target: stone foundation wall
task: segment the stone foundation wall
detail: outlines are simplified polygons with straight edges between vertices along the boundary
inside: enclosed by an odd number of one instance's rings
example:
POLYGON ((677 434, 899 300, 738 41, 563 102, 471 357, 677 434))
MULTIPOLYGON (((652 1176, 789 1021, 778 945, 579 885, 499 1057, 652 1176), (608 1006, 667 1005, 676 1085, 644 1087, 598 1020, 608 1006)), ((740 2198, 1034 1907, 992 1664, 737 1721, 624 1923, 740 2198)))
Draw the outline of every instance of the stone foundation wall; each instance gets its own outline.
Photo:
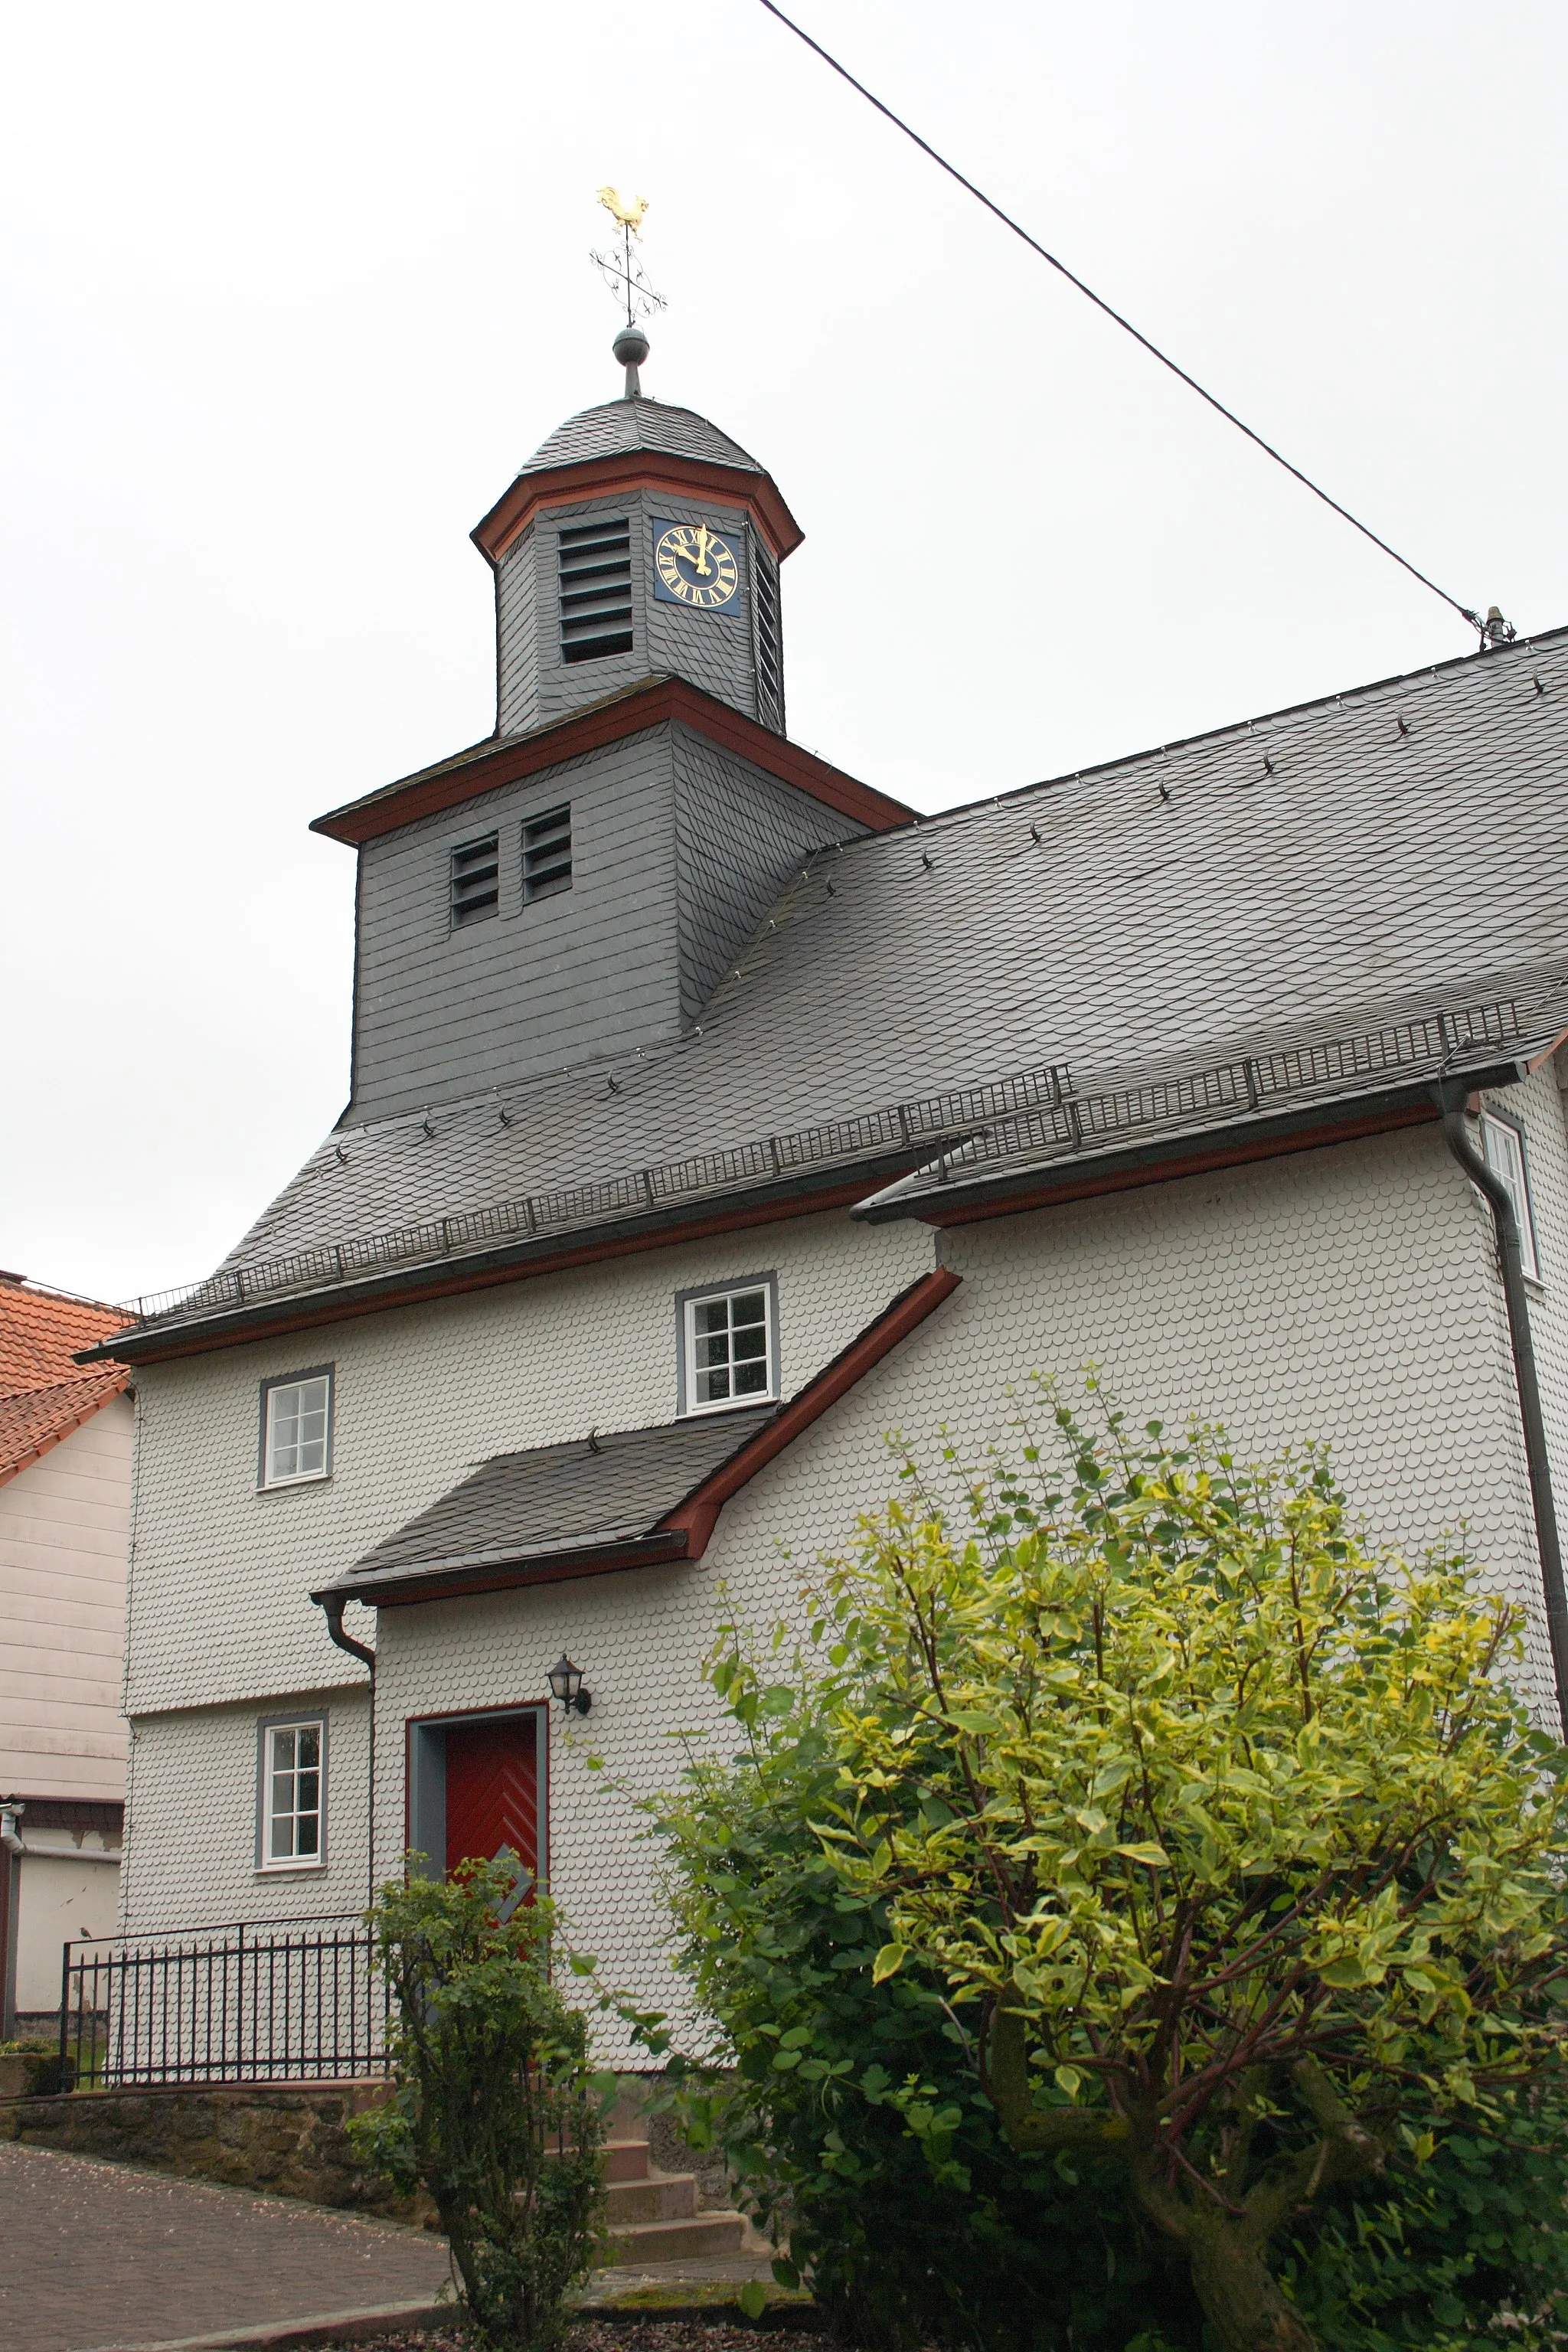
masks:
MULTIPOLYGON (((0 2057, 0 2141, 14 2140, 405 2220, 424 2220, 427 2200, 400 2201, 358 2166, 346 2127, 352 2117, 383 2102, 389 2087, 381 2080, 89 2090, 68 2095, 44 2095, 58 2063, 47 2056, 0 2057)), ((624 2074, 607 2137, 647 2139, 656 2172, 695 2173, 699 2210, 729 2210, 733 2190, 722 2164, 690 2148, 668 2114, 645 2112, 657 2085, 647 2077, 624 2074)))
POLYGON ((408 2210, 357 2165, 346 2128, 352 2117, 380 2103, 387 2094, 384 2082, 357 2081, 233 2086, 198 2085, 136 2090, 90 2090, 62 2095, 0 2099, 0 2140, 15 2140, 294 2197, 322 2204, 408 2218, 408 2210))

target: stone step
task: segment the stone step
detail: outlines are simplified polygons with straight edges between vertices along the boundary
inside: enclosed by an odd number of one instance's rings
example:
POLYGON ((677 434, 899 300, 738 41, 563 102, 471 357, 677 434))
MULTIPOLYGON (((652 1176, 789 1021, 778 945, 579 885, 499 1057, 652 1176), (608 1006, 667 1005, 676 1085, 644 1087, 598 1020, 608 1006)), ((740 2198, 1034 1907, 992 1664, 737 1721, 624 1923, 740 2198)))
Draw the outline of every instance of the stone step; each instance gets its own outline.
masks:
POLYGON ((696 2178, 689 2174, 659 2176, 641 2180, 611 2181, 607 2192, 607 2210, 612 2228, 618 2229, 626 2224, 690 2219, 697 2213, 696 2178))
POLYGON ((611 2139, 604 2147, 604 2179, 611 2184, 646 2180, 649 2172, 648 2145, 646 2140, 611 2139))
POLYGON ((703 2212, 686 2220, 636 2222, 615 2230, 610 2242, 611 2260, 616 2266, 642 2265, 663 2263, 694 2261, 739 2251, 745 2236, 745 2222, 741 2214, 731 2212, 703 2212))

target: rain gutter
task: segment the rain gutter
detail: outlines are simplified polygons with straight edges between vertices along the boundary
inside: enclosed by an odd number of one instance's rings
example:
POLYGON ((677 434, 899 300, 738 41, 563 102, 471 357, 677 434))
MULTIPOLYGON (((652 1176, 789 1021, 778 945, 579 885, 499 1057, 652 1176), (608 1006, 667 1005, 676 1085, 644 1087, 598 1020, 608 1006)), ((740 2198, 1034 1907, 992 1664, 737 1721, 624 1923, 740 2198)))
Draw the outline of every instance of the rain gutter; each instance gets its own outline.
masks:
POLYGON ((251 1303, 135 1326, 73 1359, 80 1362, 146 1362, 165 1360, 372 1312, 529 1277, 689 1239, 854 1204, 871 1190, 942 1148, 944 1139, 935 1135, 914 1147, 876 1152, 858 1161, 840 1161, 817 1174, 709 1193, 677 1207, 617 1216, 489 1248, 415 1259, 395 1269, 353 1280, 275 1293, 251 1303))
POLYGON ((1568 1606, 1545 1428, 1533 1345, 1519 1223, 1509 1189, 1477 1150, 1469 1132, 1468 1105, 1477 1082, 1468 1076, 1442 1078, 1433 1091, 1439 1107, 1445 1138, 1455 1159, 1489 1202, 1496 1234, 1534 1521, 1560 1726, 1568 1739, 1568 1606))

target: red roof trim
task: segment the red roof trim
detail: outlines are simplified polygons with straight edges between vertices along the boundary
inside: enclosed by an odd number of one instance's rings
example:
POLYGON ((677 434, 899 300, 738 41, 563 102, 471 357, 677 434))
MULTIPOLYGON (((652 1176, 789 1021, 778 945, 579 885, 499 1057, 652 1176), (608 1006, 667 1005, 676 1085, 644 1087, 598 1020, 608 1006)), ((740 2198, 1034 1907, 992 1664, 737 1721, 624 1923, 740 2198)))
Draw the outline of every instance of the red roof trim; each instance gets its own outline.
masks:
POLYGON ((378 1591, 372 1587, 356 1593, 341 1585, 323 1589, 377 1609, 481 1594, 647 1566, 685 1564, 703 1556, 724 1503, 855 1385, 940 1306, 962 1280, 949 1269, 940 1268, 916 1281, 770 1421, 646 1535, 611 1545, 560 1552, 540 1560, 457 1572, 411 1570, 408 1578, 378 1591))
POLYGON ((651 486, 689 488, 700 495, 716 495, 744 508, 753 516, 776 559, 783 560, 802 543, 804 535, 770 476, 668 452, 627 450, 518 476, 469 536, 493 566, 541 509, 616 495, 624 490, 651 486))
POLYGON ((685 1557, 694 1560, 703 1554, 725 1502, 827 1410, 940 1306, 963 1278, 944 1266, 919 1279, 769 1423, 713 1474, 685 1501, 658 1523, 658 1531, 684 1529, 689 1538, 685 1557))
POLYGON ((384 1593, 370 1589, 359 1593, 329 1587, 334 1600, 342 1597, 376 1609, 467 1597, 649 1566, 682 1564, 688 1553, 682 1538, 656 1536, 595 1549, 559 1552, 536 1564, 521 1563, 458 1571, 412 1571, 406 1580, 384 1593))
POLYGON ((524 738, 499 739, 494 750, 317 817, 310 829, 347 844, 358 845, 596 749, 674 719, 872 831, 887 831, 913 820, 916 811, 861 782, 682 679, 664 677, 524 738))
POLYGON ((317 1327, 484 1288, 538 1277, 627 1255, 671 1247, 686 1242, 827 1212, 862 1201, 874 1187, 864 1176, 845 1183, 732 1207, 715 1214, 627 1234, 604 1235, 584 1244, 474 1271, 444 1273, 364 1298, 344 1299, 339 1295, 324 1305, 310 1296, 293 1307, 285 1300, 265 1322, 241 1320, 216 1332, 171 1333, 169 1346, 138 1346, 135 1363, 165 1361, 233 1347, 252 1345, 317 1327))
POLYGON ((943 1227, 1017 1214, 1268 1159, 1285 1157, 1436 1120, 1440 1113, 1430 1104, 1415 1104, 1278 1136, 1243 1139, 1207 1151, 1114 1171, 1067 1183, 1017 1191, 940 1212, 925 1208, 910 1212, 925 1223, 943 1227))

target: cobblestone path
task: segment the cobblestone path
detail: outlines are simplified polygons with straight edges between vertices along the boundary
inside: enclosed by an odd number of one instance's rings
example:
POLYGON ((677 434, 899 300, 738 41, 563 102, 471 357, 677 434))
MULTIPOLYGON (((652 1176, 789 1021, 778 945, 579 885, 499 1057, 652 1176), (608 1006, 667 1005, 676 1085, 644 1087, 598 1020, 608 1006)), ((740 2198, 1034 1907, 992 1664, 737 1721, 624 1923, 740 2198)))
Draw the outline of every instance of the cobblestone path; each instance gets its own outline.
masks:
POLYGON ((448 2273, 444 2242, 426 2233, 280 2200, 11 2143, 0 2145, 0 2203, 7 2248, 0 2273, 0 2352, 91 2352, 420 2300, 432 2303, 448 2273))

